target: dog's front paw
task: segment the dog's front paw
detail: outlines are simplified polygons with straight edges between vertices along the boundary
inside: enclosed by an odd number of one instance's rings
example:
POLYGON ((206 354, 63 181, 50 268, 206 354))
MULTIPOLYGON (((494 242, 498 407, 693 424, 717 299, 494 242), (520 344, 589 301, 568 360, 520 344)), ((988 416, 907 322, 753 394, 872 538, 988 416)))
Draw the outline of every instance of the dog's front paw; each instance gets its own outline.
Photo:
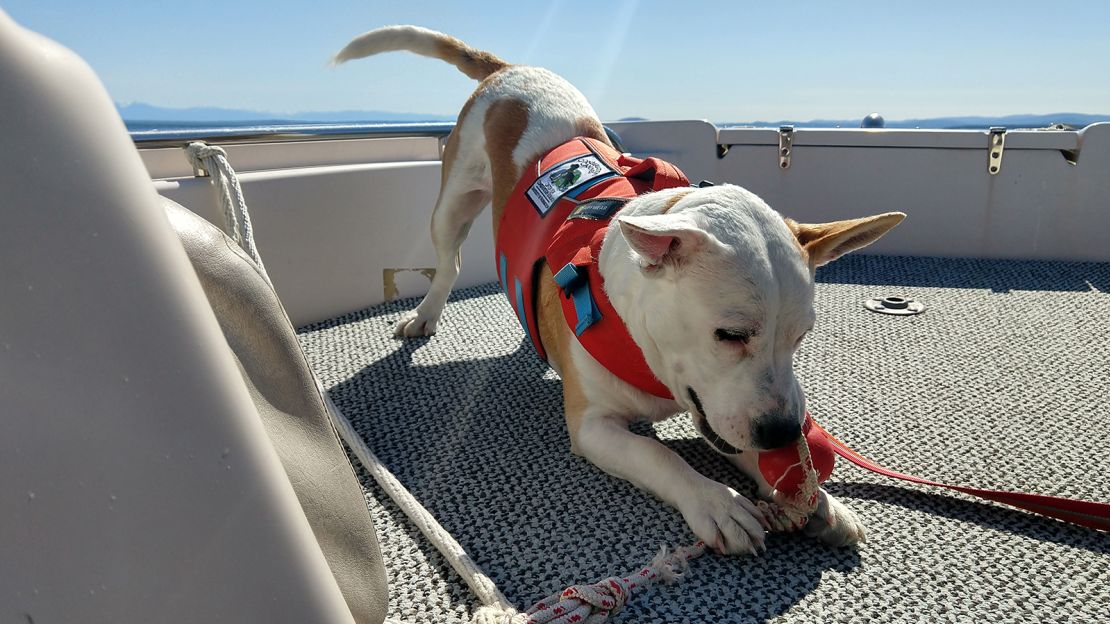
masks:
POLYGON ((850 509, 838 500, 821 490, 819 494, 818 510, 810 516, 804 529, 806 534, 817 538, 829 545, 838 547, 855 545, 860 542, 866 541, 866 532, 857 515, 850 509))
POLYGON ((707 479, 700 487, 692 488, 688 496, 679 506, 682 515, 697 537, 719 552, 730 554, 750 553, 757 554, 758 550, 765 550, 766 521, 762 513, 751 501, 728 486, 707 479))
POLYGON ((407 313, 394 325, 394 337, 410 337, 429 336, 435 333, 440 315, 430 315, 421 313, 419 307, 418 309, 407 313))

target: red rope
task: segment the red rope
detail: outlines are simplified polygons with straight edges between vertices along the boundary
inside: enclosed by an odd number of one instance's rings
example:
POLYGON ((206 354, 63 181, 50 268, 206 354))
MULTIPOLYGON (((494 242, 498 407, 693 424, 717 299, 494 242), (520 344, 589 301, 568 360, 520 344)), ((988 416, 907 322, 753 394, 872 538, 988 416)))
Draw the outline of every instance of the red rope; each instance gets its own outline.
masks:
POLYGON ((811 424, 825 439, 836 454, 858 466, 881 475, 910 482, 958 491, 1078 525, 1110 532, 1110 504, 1044 495, 977 488, 943 483, 906 474, 886 468, 864 457, 830 434, 807 414, 811 424))

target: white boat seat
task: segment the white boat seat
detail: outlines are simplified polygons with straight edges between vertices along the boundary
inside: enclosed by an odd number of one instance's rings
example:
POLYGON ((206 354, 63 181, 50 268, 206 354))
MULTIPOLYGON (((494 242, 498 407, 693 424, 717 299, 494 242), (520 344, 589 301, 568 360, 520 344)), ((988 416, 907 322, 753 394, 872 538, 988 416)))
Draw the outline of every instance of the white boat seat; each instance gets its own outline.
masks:
POLYGON ((32 622, 246 622, 381 623, 386 605, 384 574, 361 491, 325 417, 321 401, 280 304, 219 233, 178 209, 170 212, 196 268, 168 223, 163 205, 110 98, 89 67, 71 51, 18 26, 0 10, 0 362, 0 600, 5 619, 32 622))

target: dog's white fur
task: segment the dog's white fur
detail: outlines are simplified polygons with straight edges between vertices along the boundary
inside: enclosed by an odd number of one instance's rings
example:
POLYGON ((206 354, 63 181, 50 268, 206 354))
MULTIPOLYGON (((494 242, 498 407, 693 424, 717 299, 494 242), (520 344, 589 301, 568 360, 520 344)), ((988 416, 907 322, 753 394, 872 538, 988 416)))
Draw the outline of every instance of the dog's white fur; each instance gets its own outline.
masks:
MULTIPOLYGON (((696 535, 724 553, 754 552, 763 545, 766 523, 756 505, 727 486, 702 476, 659 441, 630 433, 628 426, 635 419, 658 421, 688 410, 701 434, 711 430, 736 449, 754 451, 772 435, 755 433, 798 427, 805 413, 805 397, 793 373, 792 355, 814 321, 814 268, 875 240, 903 219, 901 212, 820 225, 801 225, 780 216, 757 196, 733 184, 701 189, 673 189, 637 197, 619 211, 602 247, 599 263, 608 294, 654 373, 674 393, 675 401, 660 399, 625 384, 599 365, 567 331, 553 293, 549 270, 544 271, 538 307, 544 344, 553 367, 563 376, 566 416, 573 450, 608 472, 631 481, 678 508, 696 535)), ((548 150, 586 132, 605 141, 595 112, 582 94, 561 77, 541 68, 514 66, 441 33, 410 25, 377 29, 355 39, 335 57, 336 63, 389 50, 406 50, 446 60, 481 83, 462 112, 445 152, 443 182, 431 225, 438 261, 431 288, 416 310, 397 323, 397 335, 414 336, 433 334, 459 270, 458 250, 475 217, 493 199, 495 230, 504 206, 505 190, 513 187, 522 169, 548 150)), ((822 491, 819 509, 806 529, 832 545, 861 541, 865 532, 854 513, 822 491)), ((756 452, 742 452, 728 457, 757 483, 761 497, 777 496, 755 466, 756 452)))

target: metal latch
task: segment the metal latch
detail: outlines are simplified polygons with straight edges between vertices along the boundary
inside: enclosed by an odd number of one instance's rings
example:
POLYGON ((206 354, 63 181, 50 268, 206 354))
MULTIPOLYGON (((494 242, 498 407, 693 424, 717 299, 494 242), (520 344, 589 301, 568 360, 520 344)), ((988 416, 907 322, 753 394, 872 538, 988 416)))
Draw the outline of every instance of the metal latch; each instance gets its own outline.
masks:
POLYGON ((794 135, 794 127, 789 125, 779 127, 779 165, 781 169, 786 169, 790 167, 791 159, 792 146, 794 135))
POLYGON ((1006 128, 1002 127, 991 127, 989 130, 989 138, 990 142, 989 149, 988 169, 990 175, 995 175, 1000 172, 1003 153, 1006 128))

